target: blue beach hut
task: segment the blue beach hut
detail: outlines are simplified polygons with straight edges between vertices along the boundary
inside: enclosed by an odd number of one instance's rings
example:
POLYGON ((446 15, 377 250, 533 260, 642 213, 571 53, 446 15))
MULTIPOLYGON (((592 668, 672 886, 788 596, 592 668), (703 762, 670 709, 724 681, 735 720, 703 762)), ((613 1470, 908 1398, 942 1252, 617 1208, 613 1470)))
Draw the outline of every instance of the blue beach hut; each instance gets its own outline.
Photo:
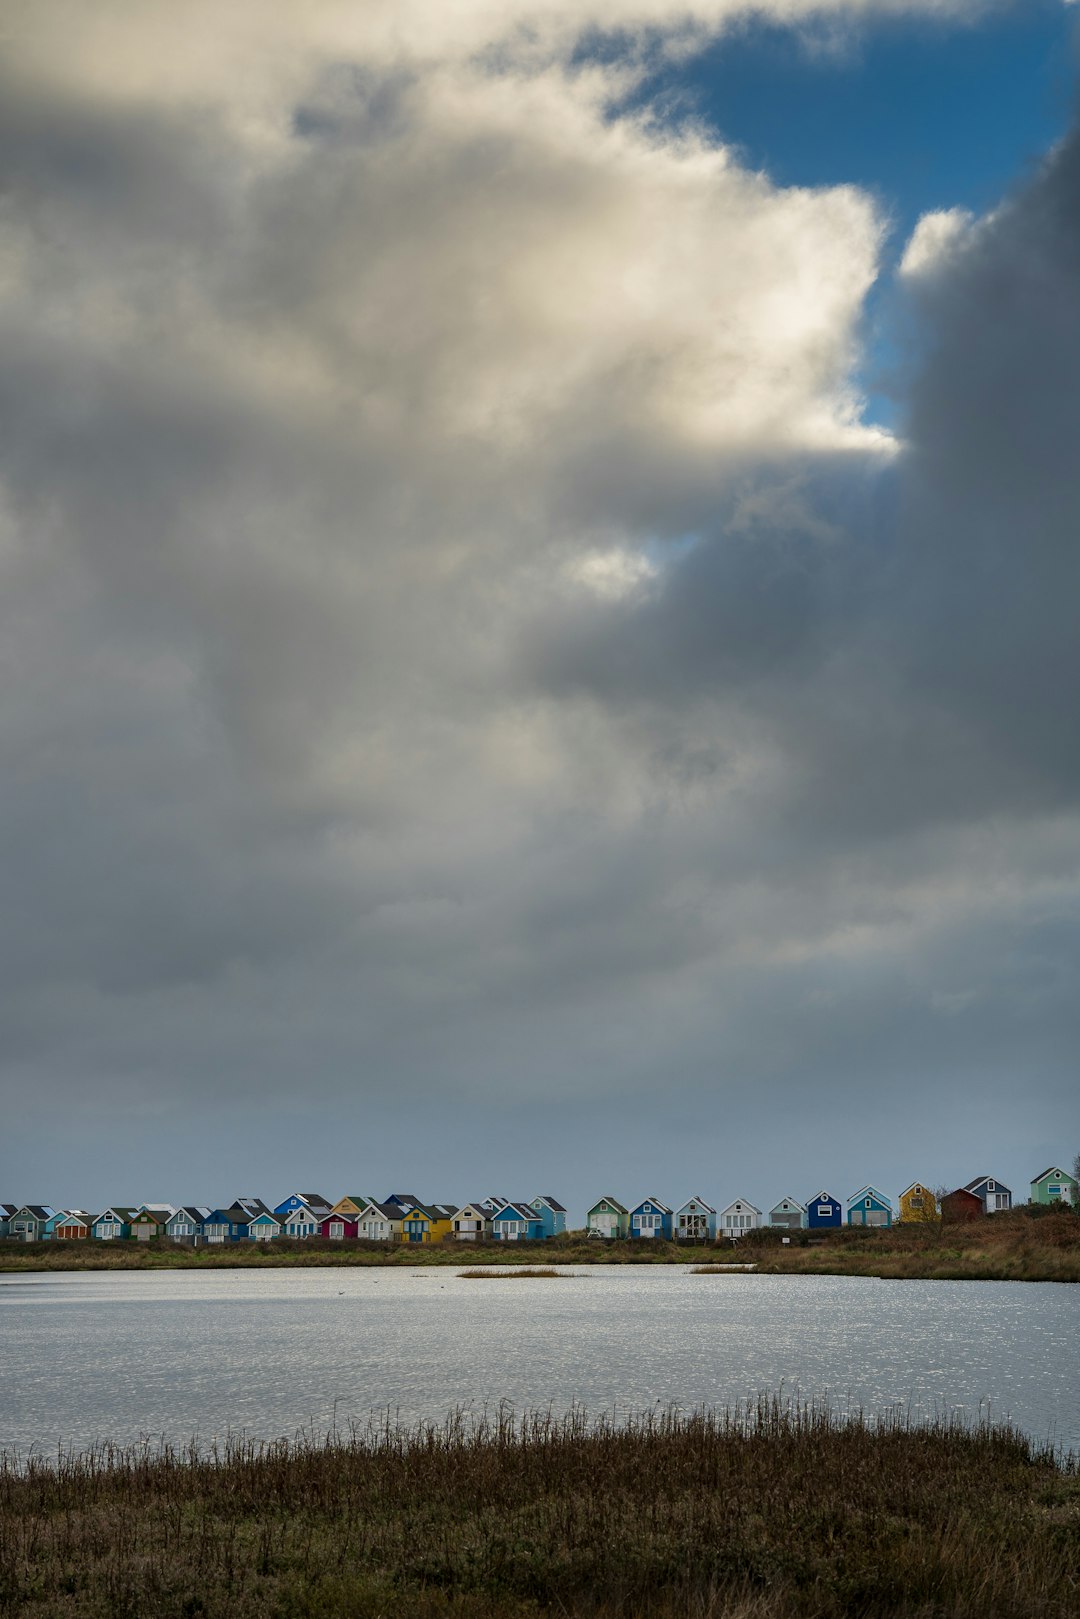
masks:
POLYGON ((826 1191, 821 1191, 817 1196, 809 1200, 806 1206, 807 1214, 807 1225, 808 1229, 829 1228, 839 1228, 844 1224, 842 1204, 838 1200, 826 1191))
POLYGON ((663 1238, 670 1240, 672 1236, 672 1209, 656 1198, 647 1198, 630 1210, 630 1237, 635 1238, 663 1238))
POLYGON ((542 1222, 544 1237, 549 1238, 566 1231, 566 1208, 550 1194, 543 1194, 534 1198, 530 1205, 542 1222))
POLYGON ((543 1240, 545 1236, 543 1222, 539 1214, 526 1202, 508 1203, 492 1214, 492 1237, 498 1241, 543 1240))
POLYGON ((893 1222, 893 1211, 890 1200, 874 1187, 868 1185, 848 1199, 848 1225, 854 1226, 890 1227, 893 1222))

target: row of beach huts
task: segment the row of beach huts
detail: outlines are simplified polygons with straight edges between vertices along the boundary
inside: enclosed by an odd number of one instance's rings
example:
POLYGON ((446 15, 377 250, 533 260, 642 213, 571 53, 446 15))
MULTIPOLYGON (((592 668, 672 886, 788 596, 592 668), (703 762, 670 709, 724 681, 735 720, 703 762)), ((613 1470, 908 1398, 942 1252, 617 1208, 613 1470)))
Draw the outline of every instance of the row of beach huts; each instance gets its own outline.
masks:
MULTIPOLYGON (((567 1209, 550 1194, 519 1202, 488 1196, 460 1206, 425 1202, 411 1194, 393 1193, 383 1200, 348 1194, 332 1205, 318 1193, 294 1193, 274 1207, 255 1197, 240 1197, 220 1208, 163 1204, 113 1205, 96 1215, 84 1210, 0 1203, 0 1239, 24 1241, 165 1239, 185 1244, 217 1244, 249 1240, 318 1239, 422 1244, 446 1241, 526 1241, 552 1238, 567 1230, 567 1209)), ((766 1213, 744 1197, 719 1210, 697 1195, 675 1208, 652 1196, 631 1207, 610 1196, 601 1197, 586 1213, 585 1232, 596 1239, 736 1240, 754 1229, 808 1230, 848 1226, 889 1227, 896 1223, 975 1219, 1012 1209, 1014 1193, 1001 1181, 985 1174, 943 1195, 916 1181, 899 1194, 897 1208, 878 1188, 867 1184, 843 1203, 825 1189, 805 1203, 784 1196, 766 1213)), ((1052 1165, 1031 1182, 1032 1204, 1080 1204, 1080 1187, 1074 1175, 1052 1165)))

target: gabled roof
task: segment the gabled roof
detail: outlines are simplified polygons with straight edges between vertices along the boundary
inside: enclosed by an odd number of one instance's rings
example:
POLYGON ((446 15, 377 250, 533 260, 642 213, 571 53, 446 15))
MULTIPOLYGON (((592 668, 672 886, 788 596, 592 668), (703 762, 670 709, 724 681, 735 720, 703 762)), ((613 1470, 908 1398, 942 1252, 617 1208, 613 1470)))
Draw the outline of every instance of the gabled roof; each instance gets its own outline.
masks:
POLYGON ((885 1205, 891 1207, 891 1201, 886 1195, 870 1184, 863 1186, 860 1190, 846 1200, 850 1204, 869 1193, 885 1205))
POLYGON ((58 1211, 47 1205, 22 1205, 14 1211, 14 1217, 26 1215, 36 1220, 45 1221, 53 1217, 58 1211))
POLYGON ((1011 1193, 1011 1188, 1006 1185, 999 1178, 988 1175, 982 1175, 965 1184, 963 1189, 974 1192, 976 1188, 985 1184, 993 1179, 995 1183, 995 1190, 1011 1193))
MULTIPOLYGON (((455 1210, 454 1217, 474 1215, 489 1220, 495 1211, 494 1206, 482 1200, 468 1203, 455 1210)), ((500 1208, 506 1204, 499 1204, 500 1208)))
POLYGON ((899 1195, 900 1198, 906 1197, 910 1192, 917 1191, 927 1192, 934 1196, 933 1190, 924 1183, 919 1182, 915 1182, 906 1187, 899 1195))
POLYGON ((536 1211, 526 1202, 509 1202, 493 1215, 493 1219, 496 1223, 500 1223, 508 1217, 516 1221, 521 1219, 527 1223, 534 1223, 538 1217, 536 1211))
POLYGON ((87 1211, 76 1209, 70 1209, 64 1211, 58 1219, 58 1224, 64 1224, 70 1221, 84 1224, 88 1224, 92 1221, 92 1217, 87 1211))
POLYGON ((142 1204, 135 1212, 133 1219, 137 1219, 142 1215, 148 1215, 160 1224, 166 1222, 176 1211, 173 1205, 156 1205, 142 1204))
POLYGON ((131 1218, 138 1212, 136 1206, 126 1206, 112 1205, 101 1214, 96 1217, 94 1223, 105 1219, 116 1220, 122 1223, 130 1223, 131 1218))
POLYGON ((387 1204, 397 1204, 402 1206, 419 1207, 423 1206, 421 1200, 413 1194, 389 1193, 384 1201, 387 1204))
POLYGON ((213 1211, 207 1206, 182 1206, 173 1212, 168 1223, 179 1216, 183 1216, 196 1223, 201 1223, 207 1220, 213 1211))
POLYGON ((671 1214, 672 1210, 668 1206, 659 1199, 653 1196, 647 1196, 630 1210, 631 1214, 635 1213, 642 1209, 645 1203, 652 1205, 658 1212, 671 1214))
POLYGON ((567 1213, 566 1208, 550 1194, 540 1194, 534 1200, 535 1203, 544 1202, 553 1212, 557 1212, 567 1213))
POLYGON ((235 1197, 230 1206, 243 1208, 253 1216, 265 1213, 272 1214, 273 1212, 265 1202, 258 1197, 235 1197))
POLYGON ((214 1225, 221 1224, 248 1225, 253 1217, 244 1209, 236 1204, 226 1208, 214 1209, 204 1223, 214 1225))
POLYGON ((823 1190, 810 1199, 807 1206, 809 1206, 809 1202, 815 1202, 828 1201, 835 1204, 839 1207, 841 1201, 827 1191, 823 1190))
POLYGON ((786 1205, 791 1209, 803 1213, 807 1212, 806 1207, 789 1195, 785 1195, 772 1207, 774 1208, 768 1212, 773 1213, 780 1209, 782 1205, 786 1205))
POLYGON ((1031 1185, 1050 1176, 1054 1176, 1074 1182, 1075 1178, 1071 1174, 1056 1167, 1051 1166, 1033 1179, 1031 1185))
POLYGON ((701 1197, 695 1194, 690 1197, 674 1211, 677 1214, 682 1213, 691 1203, 698 1205, 704 1212, 715 1214, 717 1211, 701 1197))
POLYGON ((721 1214, 726 1214, 737 1208, 742 1208, 754 1213, 762 1214, 762 1211, 745 1198, 739 1198, 732 1201, 726 1208, 721 1211, 721 1214))
POLYGON ((617 1213, 625 1215, 629 1214, 629 1210, 616 1199, 609 1195, 605 1194, 586 1212, 590 1214, 600 1207, 600 1203, 607 1203, 617 1213))
POLYGON ((268 1222, 280 1226, 285 1216, 279 1216, 274 1212, 270 1210, 264 1210, 252 1216, 250 1220, 249 1224, 264 1223, 268 1222))
POLYGON ((319 1218, 331 1211, 331 1205, 318 1194, 298 1193, 289 1194, 281 1203, 266 1211, 276 1215, 294 1212, 287 1207, 292 1202, 294 1209, 304 1208, 319 1218))

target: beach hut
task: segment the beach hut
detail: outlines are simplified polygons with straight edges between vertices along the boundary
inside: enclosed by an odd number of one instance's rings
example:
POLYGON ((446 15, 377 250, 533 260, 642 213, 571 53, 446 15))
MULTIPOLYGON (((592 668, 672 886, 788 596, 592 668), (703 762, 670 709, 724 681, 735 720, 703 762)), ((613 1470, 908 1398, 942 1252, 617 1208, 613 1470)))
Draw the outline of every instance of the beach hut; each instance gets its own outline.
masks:
POLYGON ((696 1194, 674 1211, 672 1226, 673 1238, 678 1241, 715 1241, 717 1227, 717 1210, 696 1194))
POLYGON ((339 1199, 332 1207, 331 1214, 338 1215, 345 1215, 351 1218, 358 1219, 367 1205, 373 1201, 369 1195, 353 1194, 348 1194, 339 1199))
POLYGON ((193 1245, 197 1238, 201 1240, 204 1225, 213 1211, 207 1206, 190 1205, 176 1208, 166 1221, 163 1234, 169 1240, 187 1245, 193 1245))
POLYGON ((122 1240, 130 1237, 130 1221, 137 1211, 136 1206, 111 1206, 93 1221, 91 1227, 91 1237, 98 1240, 122 1240))
POLYGON ((784 1197, 769 1211, 768 1222, 770 1227, 790 1230, 801 1229, 807 1225, 807 1210, 802 1204, 789 1197, 784 1197))
POLYGON ((543 1194, 533 1199, 530 1206, 539 1216, 543 1224, 545 1237, 552 1237, 566 1231, 567 1226, 567 1216, 565 1207, 550 1194, 543 1194))
POLYGON ((134 1214, 130 1222, 130 1233, 133 1238, 144 1241, 164 1235, 169 1218, 176 1212, 172 1205, 142 1205, 134 1214))
POLYGON ((319 1236, 328 1240, 354 1240, 358 1233, 358 1222, 356 1217, 351 1217, 343 1213, 332 1213, 319 1223, 319 1236))
POLYGON ((403 1209, 401 1218, 402 1228, 402 1240, 407 1243, 418 1244, 429 1244, 439 1242, 452 1233, 453 1211, 444 1209, 442 1205, 425 1205, 417 1203, 410 1208, 403 1209))
POLYGON ((890 1227, 893 1222, 893 1210, 890 1202, 879 1190, 867 1184, 848 1200, 848 1226, 890 1227))
POLYGON ((946 1223, 956 1223, 982 1218, 986 1213, 982 1200, 965 1186, 943 1195, 940 1205, 942 1221, 946 1223))
POLYGON ((371 1241, 386 1242, 400 1241, 402 1237, 402 1211, 399 1205, 395 1203, 382 1204, 371 1200, 358 1215, 358 1235, 360 1239, 371 1241))
POLYGON ((203 1224, 201 1233, 208 1244, 220 1244, 239 1241, 247 1239, 251 1216, 240 1205, 232 1205, 227 1208, 213 1210, 203 1224))
POLYGON ((899 1208, 898 1223, 930 1223, 940 1218, 936 1195, 930 1188, 921 1183, 916 1182, 909 1185, 899 1196, 899 1208))
POLYGON ((306 1240, 316 1237, 319 1233, 320 1222, 329 1215, 329 1208, 324 1205, 314 1208, 303 1202, 297 1203, 290 1198, 292 1206, 284 1212, 278 1210, 272 1211, 282 1227, 279 1235, 297 1240, 306 1240))
POLYGON ((249 1221, 248 1230, 248 1236, 252 1241, 265 1242, 276 1240, 282 1233, 281 1223, 274 1214, 269 1211, 265 1211, 256 1215, 249 1221))
POLYGON ((452 1222, 452 1234, 457 1240, 476 1242, 490 1237, 492 1217, 495 1211, 490 1203, 485 1200, 479 1200, 455 1210, 452 1222))
POLYGON ((386 1205, 397 1205, 403 1214, 406 1209, 410 1210, 415 1207, 422 1207, 422 1200, 414 1194, 391 1193, 382 1202, 386 1205))
POLYGON ((843 1209, 840 1201, 823 1189, 816 1197, 809 1200, 807 1206, 807 1228, 812 1229, 840 1228, 843 1224, 843 1209))
POLYGON ((320 1193, 295 1193, 269 1211, 276 1215, 284 1225, 293 1214, 305 1212, 314 1216, 316 1224, 332 1212, 330 1204, 320 1193))
POLYGON ((1045 1170, 1031 1182, 1031 1202, 1044 1205, 1059 1203, 1075 1204, 1077 1200, 1078 1186, 1077 1180, 1070 1174, 1059 1168, 1052 1167, 1045 1170))
POLYGON ((0 1239, 8 1238, 10 1234, 10 1219, 17 1214, 19 1206, 12 1203, 0 1203, 0 1239))
POLYGON ((646 1239, 662 1238, 670 1240, 672 1232, 672 1209, 657 1198, 653 1197, 644 1200, 630 1210, 629 1223, 630 1237, 646 1239))
POLYGON ((44 1240, 45 1230, 49 1222, 59 1211, 48 1205, 22 1205, 11 1217, 9 1223, 9 1235, 16 1240, 27 1242, 44 1240))
POLYGON ((732 1203, 720 1213, 718 1222, 720 1233, 725 1237, 738 1238, 750 1230, 760 1228, 762 1221, 762 1211, 744 1198, 732 1203))
POLYGON ((498 1241, 542 1240, 544 1236, 543 1221, 527 1201, 518 1203, 508 1202, 492 1216, 492 1239, 498 1241))
POLYGON ((588 1236, 609 1239, 624 1238, 628 1235, 629 1225, 629 1210, 611 1196, 604 1196, 586 1214, 586 1228, 588 1236))
POLYGON ((56 1240, 84 1240, 89 1238, 91 1224, 93 1217, 85 1210, 69 1210, 56 1217, 53 1228, 53 1234, 56 1240))
POLYGON ((1012 1207, 1012 1191, 1003 1183, 991 1176, 981 1176, 966 1184, 964 1189, 979 1198, 986 1214, 1009 1211, 1012 1207))

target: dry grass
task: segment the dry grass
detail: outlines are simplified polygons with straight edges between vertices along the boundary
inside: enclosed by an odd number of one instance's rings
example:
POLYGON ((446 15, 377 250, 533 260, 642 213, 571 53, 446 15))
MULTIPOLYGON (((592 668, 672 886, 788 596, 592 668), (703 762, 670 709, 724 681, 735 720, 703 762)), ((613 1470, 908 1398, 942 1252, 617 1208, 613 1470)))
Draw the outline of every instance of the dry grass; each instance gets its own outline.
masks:
POLYGON ((503 1280, 525 1278, 556 1278, 564 1273, 550 1267, 525 1267, 514 1270, 497 1270, 490 1268, 480 1268, 463 1271, 458 1273, 461 1279, 503 1280))
POLYGON ((1069 1208, 1031 1210, 1027 1207, 964 1224, 899 1225, 886 1231, 847 1228, 827 1233, 792 1232, 790 1246, 783 1245, 777 1232, 762 1231, 741 1239, 739 1255, 755 1261, 760 1272, 868 1276, 898 1279, 993 1280, 1080 1282, 1080 1214, 1069 1208))
POLYGON ((702 1250, 663 1242, 596 1242, 572 1232, 546 1241, 503 1243, 386 1244, 355 1241, 277 1239, 271 1243, 245 1242, 193 1249, 162 1240, 147 1242, 54 1241, 32 1244, 0 1240, 0 1271, 134 1270, 191 1268, 200 1269, 255 1267, 262 1269, 304 1266, 395 1267, 482 1266, 525 1266, 557 1257, 560 1264, 691 1264, 702 1250))
POLYGON ((729 1262, 747 1262, 764 1272, 961 1280, 1080 1281, 1080 1213, 1069 1208, 1034 1209, 1025 1207, 963 1225, 906 1225, 887 1230, 845 1228, 830 1232, 793 1232, 786 1247, 777 1231, 748 1232, 735 1248, 724 1238, 713 1245, 691 1246, 659 1241, 589 1241, 579 1233, 567 1233, 546 1242, 414 1245, 386 1246, 378 1243, 282 1240, 192 1249, 161 1241, 148 1243, 52 1242, 29 1245, 0 1240, 0 1271, 85 1270, 323 1266, 420 1267, 469 1264, 471 1268, 562 1264, 683 1264, 701 1270, 720 1254, 729 1262))
POLYGON ((498 1416, 478 1427, 457 1416, 438 1428, 375 1431, 262 1447, 236 1441, 215 1458, 146 1449, 0 1467, 0 1614, 29 1619, 319 1619, 535 1619, 543 1613, 627 1619, 1075 1619, 1080 1611, 1080 1483, 1073 1468, 1007 1429, 970 1431, 944 1418, 927 1429, 895 1416, 880 1423, 831 1420, 827 1411, 763 1400, 756 1408, 719 1415, 650 1415, 621 1428, 583 1416, 498 1416))
POLYGON ((756 1268, 752 1265, 736 1264, 706 1264, 692 1267, 691 1274, 698 1275, 744 1275, 756 1268))

